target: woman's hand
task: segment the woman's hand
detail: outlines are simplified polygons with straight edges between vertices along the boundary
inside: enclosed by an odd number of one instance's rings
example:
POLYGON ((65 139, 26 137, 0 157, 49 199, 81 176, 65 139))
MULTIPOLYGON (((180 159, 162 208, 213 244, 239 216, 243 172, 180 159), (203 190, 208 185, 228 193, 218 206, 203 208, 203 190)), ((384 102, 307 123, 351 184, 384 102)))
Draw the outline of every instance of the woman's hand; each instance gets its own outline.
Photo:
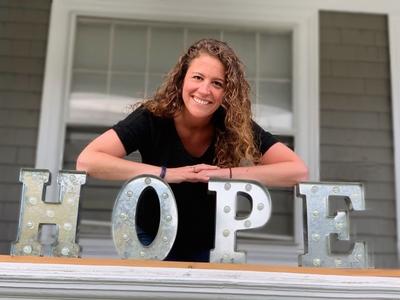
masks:
POLYGON ((219 168, 215 169, 206 169, 199 172, 199 174, 208 178, 208 179, 213 178, 226 179, 230 179, 231 173, 231 172, 230 168, 219 168))
POLYGON ((282 143, 276 143, 261 158, 260 164, 253 166, 242 166, 231 168, 219 168, 214 166, 204 165, 198 165, 193 169, 194 166, 186 167, 184 168, 189 168, 189 177, 184 181, 188 181, 197 182, 195 181, 207 182, 211 178, 250 180, 254 180, 270 187, 291 187, 300 182, 308 180, 308 172, 307 168, 303 162, 295 153, 282 143))
POLYGON ((192 182, 208 182, 210 176, 210 172, 221 169, 217 166, 205 164, 197 164, 195 165, 188 166, 173 168, 167 168, 166 173, 165 180, 169 183, 192 182))

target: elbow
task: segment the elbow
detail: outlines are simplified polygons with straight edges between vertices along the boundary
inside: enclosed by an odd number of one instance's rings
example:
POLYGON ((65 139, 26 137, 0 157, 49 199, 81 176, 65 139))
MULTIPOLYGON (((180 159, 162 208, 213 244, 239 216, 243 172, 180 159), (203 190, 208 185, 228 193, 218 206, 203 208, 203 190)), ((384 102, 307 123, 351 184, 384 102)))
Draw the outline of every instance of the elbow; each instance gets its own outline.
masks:
POLYGON ((306 165, 302 164, 304 165, 300 168, 299 174, 299 178, 298 182, 307 181, 309 178, 309 171, 306 165))
POLYGON ((297 163, 296 170, 293 175, 292 180, 290 184, 291 187, 295 186, 295 185, 308 180, 309 178, 309 172, 307 166, 303 163, 302 162, 298 164, 297 163))
POLYGON ((304 163, 300 163, 298 167, 298 168, 294 184, 293 185, 297 184, 301 182, 307 181, 309 178, 309 171, 307 167, 304 163))
POLYGON ((88 165, 89 165, 85 154, 83 151, 78 157, 76 161, 76 167, 75 167, 77 171, 89 172, 88 171, 88 165))

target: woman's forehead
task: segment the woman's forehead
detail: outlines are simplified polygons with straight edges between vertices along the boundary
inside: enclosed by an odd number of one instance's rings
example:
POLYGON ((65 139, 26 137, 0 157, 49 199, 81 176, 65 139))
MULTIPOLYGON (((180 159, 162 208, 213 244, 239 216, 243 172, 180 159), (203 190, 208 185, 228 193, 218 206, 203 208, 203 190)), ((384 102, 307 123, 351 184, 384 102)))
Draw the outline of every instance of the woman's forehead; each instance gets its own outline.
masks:
POLYGON ((193 59, 189 65, 188 71, 191 72, 201 72, 212 73, 216 76, 220 77, 223 79, 225 76, 225 68, 221 61, 217 58, 217 57, 205 54, 203 54, 193 59))

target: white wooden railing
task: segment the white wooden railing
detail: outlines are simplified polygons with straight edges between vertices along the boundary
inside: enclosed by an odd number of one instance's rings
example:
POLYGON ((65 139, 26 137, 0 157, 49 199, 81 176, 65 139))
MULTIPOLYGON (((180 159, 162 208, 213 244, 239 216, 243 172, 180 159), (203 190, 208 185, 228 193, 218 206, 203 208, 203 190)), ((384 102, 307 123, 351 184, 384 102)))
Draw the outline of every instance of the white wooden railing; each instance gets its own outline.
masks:
POLYGON ((0 299, 231 299, 364 299, 400 299, 400 270, 352 269, 336 269, 281 267, 274 266, 195 263, 188 263, 110 259, 88 259, 0 256, 0 299))

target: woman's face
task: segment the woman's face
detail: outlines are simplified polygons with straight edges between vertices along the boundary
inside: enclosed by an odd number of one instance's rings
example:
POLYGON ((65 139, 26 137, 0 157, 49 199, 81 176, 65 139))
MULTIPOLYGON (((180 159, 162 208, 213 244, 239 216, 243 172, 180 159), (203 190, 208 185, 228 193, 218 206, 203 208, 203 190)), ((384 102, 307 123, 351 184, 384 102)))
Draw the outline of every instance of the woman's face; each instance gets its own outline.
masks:
POLYGON ((225 89, 225 69, 222 63, 216 58, 206 54, 202 54, 191 61, 183 82, 182 95, 184 106, 184 114, 187 114, 197 119, 209 119, 222 103, 225 89))

